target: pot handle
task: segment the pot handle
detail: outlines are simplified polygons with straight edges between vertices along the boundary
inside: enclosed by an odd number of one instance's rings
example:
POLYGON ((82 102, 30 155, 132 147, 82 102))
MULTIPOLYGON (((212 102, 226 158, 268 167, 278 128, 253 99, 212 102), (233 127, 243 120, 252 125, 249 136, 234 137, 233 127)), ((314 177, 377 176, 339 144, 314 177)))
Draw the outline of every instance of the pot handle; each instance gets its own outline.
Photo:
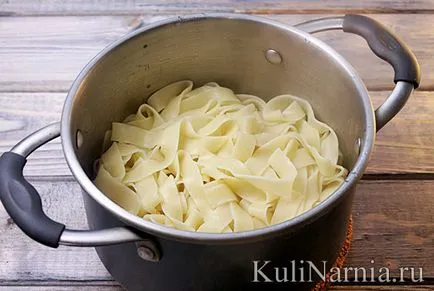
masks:
MULTIPOLYGON (((21 230, 31 238, 40 243, 50 247, 56 248, 60 245, 79 246, 102 246, 142 240, 147 240, 128 227, 117 227, 99 230, 70 230, 65 228, 65 225, 53 220, 46 215, 43 210, 40 196, 37 191, 23 176, 23 169, 26 163, 26 158, 37 148, 60 135, 60 123, 53 123, 29 135, 12 148, 9 152, 5 152, 0 158, 0 198, 7 212, 21 230)), ((149 245, 148 248, 152 249, 153 245, 149 245)), ((159 254, 156 249, 154 254, 159 254)))
POLYGON ((395 72, 394 81, 396 85, 391 94, 381 106, 376 109, 375 114, 377 131, 379 130, 397 114, 405 104, 409 97, 412 91, 418 87, 420 82, 420 68, 417 60, 415 56, 404 42, 399 39, 396 35, 374 19, 365 16, 348 14, 342 17, 335 17, 325 18, 309 21, 295 25, 295 27, 309 33, 314 33, 324 31, 341 29, 345 32, 354 33, 364 38, 373 52, 380 58, 391 64, 395 72))

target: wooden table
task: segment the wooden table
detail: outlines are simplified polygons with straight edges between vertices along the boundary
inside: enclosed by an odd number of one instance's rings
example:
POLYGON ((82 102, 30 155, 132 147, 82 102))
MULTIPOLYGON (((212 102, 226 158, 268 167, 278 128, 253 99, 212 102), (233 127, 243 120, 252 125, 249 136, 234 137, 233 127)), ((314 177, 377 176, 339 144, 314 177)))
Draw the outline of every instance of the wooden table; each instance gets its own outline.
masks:
MULTIPOLYGON (((424 282, 419 284, 405 283, 401 285, 354 283, 334 286, 332 290, 434 290, 434 91, 434 0, 395 1, 386 0, 346 1, 341 0, 279 1, 254 0, 250 1, 222 0, 159 1, 149 0, 139 4, 134 1, 91 1, 77 0, 65 5, 57 1, 24 0, 19 1, 0 1, 0 152, 7 151, 24 136, 49 123, 59 120, 66 92, 81 68, 102 48, 144 22, 149 23, 171 16, 187 13, 216 11, 260 14, 290 24, 335 14, 352 13, 365 13, 388 26, 406 41, 414 51, 422 66, 422 83, 401 113, 378 134, 375 150, 366 173, 358 188, 354 208, 354 236, 346 266, 371 268, 390 267, 392 278, 398 276, 398 267, 423 268, 424 282)), ((61 247, 55 250, 44 247, 32 241, 19 230, 1 206, 0 211, 0 290, 121 290, 104 268, 93 249, 61 247)), ((25 170, 27 177, 41 193, 44 206, 48 214, 71 227, 86 228, 79 186, 74 180, 63 158, 60 141, 56 139, 32 154, 25 170)), ((391 67, 375 57, 361 38, 339 32, 328 32, 318 35, 350 61, 360 73, 370 91, 374 105, 378 106, 393 87, 391 67)))

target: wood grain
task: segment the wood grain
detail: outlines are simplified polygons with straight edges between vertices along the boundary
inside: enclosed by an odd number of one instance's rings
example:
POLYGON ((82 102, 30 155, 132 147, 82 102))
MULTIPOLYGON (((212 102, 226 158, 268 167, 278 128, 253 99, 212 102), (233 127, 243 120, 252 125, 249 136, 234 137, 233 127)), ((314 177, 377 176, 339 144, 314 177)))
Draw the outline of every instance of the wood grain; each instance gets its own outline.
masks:
MULTIPOLYGON (((434 219, 432 209, 434 202, 434 181, 365 181, 360 183, 354 205, 354 228, 353 240, 346 266, 372 268, 389 267, 391 278, 396 277, 400 266, 423 268, 423 275, 427 282, 434 279, 434 219)), ((56 249, 47 248, 32 241, 22 233, 5 212, 3 208, 0 208, 0 278, 0 285, 37 285, 43 283, 48 285, 70 284, 105 284, 112 279, 100 262, 94 250, 85 248, 60 247, 56 249)), ((64 223, 71 228, 86 228, 84 213, 79 186, 75 182, 52 179, 32 179, 32 182, 41 194, 44 207, 48 215, 64 223)))
POLYGON ((333 286, 328 290, 337 290, 348 291, 352 290, 357 291, 372 291, 370 290, 377 291, 385 290, 402 291, 430 291, 434 290, 434 285, 419 286, 409 285, 405 285, 395 286, 397 285, 385 286, 378 285, 372 286, 360 286, 356 285, 358 286, 333 286))
POLYGON ((391 276, 397 276, 397 272, 393 271, 402 266, 424 268, 424 277, 429 278, 434 277, 434 215, 432 211, 432 205, 434 205, 434 195, 429 194, 434 192, 434 181, 362 181, 359 186, 354 205, 353 213, 354 225, 354 234, 350 252, 345 265, 350 266, 370 266, 374 267, 385 266, 391 269, 391 276))
MULTIPOLYGON (((419 60, 422 71, 421 91, 415 93, 401 113, 378 133, 376 144, 367 172, 369 180, 360 182, 354 205, 354 232, 352 246, 345 266, 372 268, 387 267, 391 269, 391 277, 396 277, 400 266, 422 268, 425 281, 422 285, 389 285, 367 285, 351 283, 347 285, 335 286, 329 290, 356 290, 360 291, 387 290, 434 291, 434 218, 432 210, 434 203, 434 93, 434 89, 433 26, 434 0, 374 0, 356 1, 334 0, 287 1, 275 0, 193 0, 171 1, 152 0, 142 1, 86 1, 28 0, 14 1, 0 0, 0 117, 0 154, 15 144, 24 136, 49 123, 59 121, 65 95, 73 80, 86 63, 104 47, 139 26, 184 13, 227 12, 258 14, 291 25, 311 19, 346 13, 367 13, 388 27, 409 44, 419 60), (380 180, 385 177, 393 180, 380 180)), ((123 290, 111 277, 99 260, 93 249, 60 247, 55 250, 37 244, 23 234, 0 205, 0 291, 70 291, 75 290, 106 291, 119 291, 123 290)), ((42 195, 44 208, 49 215, 71 227, 85 229, 86 225, 80 190, 64 160, 60 140, 56 139, 44 146, 31 155, 24 172, 42 195)), ((328 32, 317 35, 345 57, 358 71, 369 89, 375 106, 380 105, 392 87, 393 71, 388 64, 377 59, 361 38, 339 32, 328 32)))
MULTIPOLYGON (((75 291, 79 290, 94 291, 119 291, 126 290, 118 285, 114 282, 109 282, 113 285, 92 286, 84 285, 78 285, 74 282, 70 282, 70 286, 0 286, 0 291, 75 291)), ((425 290, 423 289, 416 289, 419 290, 425 290)))
POLYGON ((307 1, 296 0, 291 1, 253 0, 245 0, 241 1, 225 0, 219 1, 215 0, 163 1, 154 0, 140 1, 129 1, 125 0, 121 1, 89 1, 81 0, 71 1, 66 3, 53 0, 46 1, 38 0, 26 0, 22 1, 4 1, 0 5, 0 14, 9 16, 14 15, 72 15, 128 14, 149 13, 179 13, 222 12, 265 13, 328 13, 332 12, 337 13, 397 13, 402 12, 425 13, 434 10, 434 5, 432 1, 428 0, 405 0, 401 1, 385 0, 369 0, 359 1, 329 0, 325 2, 319 0, 307 1))
MULTIPOLYGON (((20 88, 24 91, 67 91, 73 80, 88 61, 104 47, 140 24, 140 17, 121 17, 22 17, 2 18, 0 24, 0 55, 4 61, 0 65, 0 89, 6 91, 14 91, 20 88)), ((147 21, 157 21, 159 17, 150 17, 147 21)))
MULTIPOLYGON (((373 153, 366 174, 391 174, 434 173, 434 114, 434 92, 416 92, 398 115, 378 133, 373 153)), ((25 136, 52 122, 59 121, 66 93, 0 93, 0 143, 0 153, 8 150, 25 136)), ((56 139, 39 149, 29 157, 29 161, 25 169, 25 174, 31 176, 67 176, 71 174, 63 156, 60 139, 56 139)), ((388 96, 389 92, 380 92, 372 91, 371 96, 376 107, 388 96)))
MULTIPOLYGON (((383 128, 378 132, 373 153, 367 169, 366 173, 371 174, 395 174, 418 173, 434 173, 434 132, 434 92, 416 92, 411 96, 403 110, 383 128)), ((379 106, 390 92, 370 92, 374 107, 379 106)))
MULTIPOLYGON (((111 280, 110 276, 99 260, 93 248, 73 248, 61 246, 57 249, 52 249, 39 244, 24 235, 9 217, 1 205, 0 216, 0 227, 2 235, 0 237, 0 282, 25 280, 44 281, 68 280, 73 281, 88 281, 111 280)), ((43 180, 32 183, 42 196, 42 202, 44 209, 48 215, 65 224, 71 229, 86 229, 86 225, 80 187, 74 182, 43 180)))
MULTIPOLYGON (((16 144, 23 138, 29 134, 51 123, 59 121, 61 117, 61 113, 66 93, 0 93, 0 153, 10 150, 12 146, 16 144)), ((48 143, 37 150, 30 156, 24 171, 25 175, 69 176, 71 173, 64 159, 60 137, 48 143)))
MULTIPOLYGON (((434 285, 418 286, 409 285, 397 286, 361 286, 358 285, 354 286, 333 286, 328 290, 359 291, 372 291, 370 290, 379 291, 383 290, 404 291, 430 291, 434 290, 434 285)), ((0 291, 76 291, 81 287, 74 282, 70 282, 70 286, 0 286, 0 291)), ((119 291, 124 290, 121 286, 115 285, 91 286, 86 285, 85 290, 88 291, 119 291)))
MULTIPOLYGON (((4 61, 0 63, 0 91, 32 92, 39 91, 67 91, 73 80, 88 61, 107 45, 138 26, 141 22, 148 23, 167 18, 164 16, 153 16, 148 14, 143 16, 97 16, 41 17, 8 17, 0 19, 0 56, 4 61)), ((432 26, 426 24, 432 20, 432 15, 395 14, 371 15, 398 34, 414 51, 419 60, 422 70, 421 90, 430 90, 434 88, 434 58, 432 58, 432 49, 434 45, 433 30, 432 26)), ((323 33, 316 35, 339 52, 355 67, 369 88, 374 90, 389 89, 393 87, 393 71, 390 65, 380 60, 371 52, 363 39, 357 36, 337 31, 323 33)), ((269 18, 275 19, 287 24, 293 25, 300 22, 330 15, 323 14, 319 15, 265 15, 269 18)))

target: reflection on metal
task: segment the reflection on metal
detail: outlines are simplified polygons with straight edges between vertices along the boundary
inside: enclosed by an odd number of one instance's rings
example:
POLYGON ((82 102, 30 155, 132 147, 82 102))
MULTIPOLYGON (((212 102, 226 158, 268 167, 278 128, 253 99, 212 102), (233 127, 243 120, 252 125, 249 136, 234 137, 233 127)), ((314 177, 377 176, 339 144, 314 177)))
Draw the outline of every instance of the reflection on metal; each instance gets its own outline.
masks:
POLYGON ((361 146, 361 138, 357 138, 354 145, 354 152, 357 154, 355 155, 359 155, 361 146))
POLYGON ((403 81, 399 81, 394 88, 390 95, 381 106, 377 108, 375 112, 376 128, 377 132, 379 130, 388 122, 400 111, 407 101, 412 92, 414 88, 414 84, 403 81))
POLYGON ((149 240, 144 240, 136 243, 137 247, 137 252, 138 256, 144 260, 151 262, 156 262, 160 261, 161 257, 161 254, 159 250, 153 241, 149 240))
POLYGON ((26 137, 11 149, 11 152, 18 154, 24 157, 26 157, 39 147, 44 144, 59 136, 60 136, 60 122, 57 122, 42 128, 26 137))
POLYGON ((313 33, 331 30, 335 30, 342 29, 343 27, 344 16, 340 16, 342 17, 332 17, 313 20, 301 23, 294 26, 296 28, 308 33, 313 33))
POLYGON ((275 50, 271 49, 269 49, 265 52, 265 56, 269 63, 270 62, 272 64, 280 64, 282 62, 282 58, 280 54, 280 53, 275 50))
POLYGON ((139 235, 125 227, 116 227, 112 228, 99 230, 73 230, 65 229, 60 238, 59 244, 64 245, 82 247, 89 247, 100 246, 113 245, 122 243, 138 241, 143 239, 139 235))
POLYGON ((78 150, 83 144, 83 136, 80 130, 77 130, 76 137, 76 146, 78 150))

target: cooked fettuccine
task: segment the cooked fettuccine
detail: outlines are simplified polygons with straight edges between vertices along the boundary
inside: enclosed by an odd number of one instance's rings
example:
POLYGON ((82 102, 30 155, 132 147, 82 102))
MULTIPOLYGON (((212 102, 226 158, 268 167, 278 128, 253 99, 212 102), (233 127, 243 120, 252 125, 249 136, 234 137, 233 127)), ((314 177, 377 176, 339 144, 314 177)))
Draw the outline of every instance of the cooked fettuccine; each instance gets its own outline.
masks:
POLYGON ((129 116, 121 123, 115 122, 106 136, 108 148, 101 157, 95 183, 109 198, 128 211, 152 222, 183 230, 218 233, 244 231, 260 228, 286 221, 314 207, 337 189, 348 172, 338 164, 339 152, 337 136, 331 128, 315 118, 311 105, 305 100, 289 95, 280 95, 266 102, 256 96, 239 94, 213 83, 194 89, 192 81, 181 81, 169 85, 154 93, 145 104, 141 105, 135 114, 129 116))

